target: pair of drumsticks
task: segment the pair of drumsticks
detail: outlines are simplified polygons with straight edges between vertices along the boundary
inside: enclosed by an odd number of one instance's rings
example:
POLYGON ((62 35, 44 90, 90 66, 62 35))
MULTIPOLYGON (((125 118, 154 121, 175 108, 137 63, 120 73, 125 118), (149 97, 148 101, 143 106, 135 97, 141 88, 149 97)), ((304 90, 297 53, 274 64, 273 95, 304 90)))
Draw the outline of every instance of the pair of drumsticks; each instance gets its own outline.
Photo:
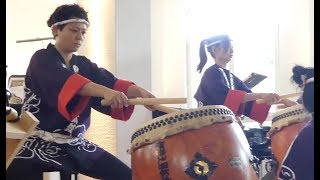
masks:
MULTIPOLYGON (((152 105, 154 109, 167 113, 171 113, 177 111, 176 109, 168 107, 161 105, 162 104, 183 104, 187 103, 187 98, 139 98, 135 99, 129 99, 128 101, 129 105, 152 105)), ((294 97, 299 96, 302 94, 300 93, 291 93, 293 94, 289 94, 280 96, 280 99, 290 98, 294 97)), ((106 100, 102 100, 101 103, 103 106, 107 106, 111 104, 106 100)), ((258 104, 263 103, 264 103, 264 100, 262 99, 258 99, 257 102, 258 104)))

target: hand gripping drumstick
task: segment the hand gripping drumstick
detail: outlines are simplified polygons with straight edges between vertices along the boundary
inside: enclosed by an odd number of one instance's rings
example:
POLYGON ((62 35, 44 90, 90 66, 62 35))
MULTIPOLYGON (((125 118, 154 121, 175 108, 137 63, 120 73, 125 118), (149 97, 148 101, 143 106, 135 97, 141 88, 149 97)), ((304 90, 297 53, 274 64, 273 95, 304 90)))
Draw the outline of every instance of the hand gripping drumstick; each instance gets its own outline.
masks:
MULTIPOLYGON (((298 92, 300 93, 293 93, 280 96, 280 99, 291 98, 298 96, 301 96, 302 94, 302 92, 298 92)), ((255 101, 257 102, 257 104, 265 103, 264 99, 259 99, 255 101)))
MULTIPOLYGON (((178 104, 187 103, 187 98, 138 98, 134 99, 128 99, 128 104, 131 105, 151 105, 156 109, 163 112, 169 113, 177 111, 176 109, 175 109, 160 105, 161 104, 178 104)), ((106 101, 108 100, 103 99, 101 102, 101 103, 103 106, 107 106, 111 104, 111 102, 106 101)))

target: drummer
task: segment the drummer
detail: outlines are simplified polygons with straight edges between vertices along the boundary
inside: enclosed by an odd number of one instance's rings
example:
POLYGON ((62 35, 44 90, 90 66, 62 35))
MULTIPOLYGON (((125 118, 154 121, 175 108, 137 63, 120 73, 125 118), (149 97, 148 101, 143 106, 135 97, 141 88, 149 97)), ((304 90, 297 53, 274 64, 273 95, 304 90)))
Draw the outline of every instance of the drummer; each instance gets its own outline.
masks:
MULTIPOLYGON (((312 67, 305 67, 298 65, 297 65, 293 67, 292 72, 293 74, 291 78, 292 82, 296 83, 299 87, 303 90, 305 86, 307 80, 313 77, 314 77, 314 68, 312 67)), ((296 101, 300 104, 303 104, 302 97, 296 101)))
MULTIPOLYGON (((300 132, 293 142, 287 152, 287 155, 283 162, 279 176, 279 178, 284 179, 293 179, 314 180, 314 119, 311 119, 304 127, 300 132)), ((303 88, 302 102, 307 111, 314 114, 314 85, 313 68, 307 68, 301 67, 296 67, 292 69, 294 74, 292 79, 303 88), (304 73, 304 75, 299 75, 301 71, 297 71, 299 70, 305 70, 305 72, 312 72, 312 74, 304 73), (300 77, 301 79, 295 78, 300 77)))
POLYGON ((200 84, 194 97, 198 101, 198 106, 215 105, 223 105, 228 107, 237 116, 244 115, 262 124, 266 120, 271 105, 279 101, 279 96, 275 93, 254 93, 236 76, 225 68, 231 60, 233 56, 233 49, 231 41, 228 35, 219 35, 206 39, 202 40, 200 44, 200 48, 199 52, 200 56, 200 64, 196 67, 200 74, 207 61, 206 51, 208 51, 213 59, 215 64, 204 71, 200 84), (259 104, 254 100, 263 99, 266 103, 259 104))
POLYGON ((60 171, 69 174, 73 171, 98 179, 116 179, 127 180, 131 179, 131 170, 128 166, 108 152, 83 137, 85 131, 89 128, 91 108, 95 109, 102 113, 112 116, 113 118, 125 121, 129 119, 134 109, 134 106, 128 106, 128 98, 134 98, 138 97, 147 98, 155 97, 150 92, 130 81, 117 78, 107 70, 99 67, 84 56, 75 55, 84 40, 89 23, 87 13, 83 8, 76 4, 70 4, 58 6, 48 20, 47 25, 51 30, 55 40, 55 44, 49 44, 46 49, 41 49, 34 53, 30 61, 26 74, 26 96, 22 110, 31 112, 40 122, 34 134, 28 138, 26 142, 7 170, 6 180, 12 180, 23 179, 42 180, 42 169, 60 171), (111 102, 111 106, 102 106, 100 102, 103 98, 111 102))

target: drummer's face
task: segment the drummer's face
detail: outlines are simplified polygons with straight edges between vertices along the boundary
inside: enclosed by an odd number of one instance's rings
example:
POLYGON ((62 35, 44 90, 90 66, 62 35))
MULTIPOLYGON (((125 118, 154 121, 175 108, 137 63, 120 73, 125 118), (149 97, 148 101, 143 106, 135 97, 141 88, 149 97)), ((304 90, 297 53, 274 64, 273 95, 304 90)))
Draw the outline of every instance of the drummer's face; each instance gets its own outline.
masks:
POLYGON ((58 45, 63 49, 66 51, 70 52, 74 52, 78 51, 78 50, 82 44, 83 40, 85 39, 85 35, 87 30, 87 25, 83 23, 79 22, 72 22, 74 23, 70 23, 66 24, 62 30, 58 30, 57 33, 58 31, 56 38, 56 45, 58 45))
POLYGON ((216 49, 215 53, 215 57, 226 62, 229 62, 233 56, 233 47, 231 43, 229 42, 224 42, 226 43, 221 43, 216 49))

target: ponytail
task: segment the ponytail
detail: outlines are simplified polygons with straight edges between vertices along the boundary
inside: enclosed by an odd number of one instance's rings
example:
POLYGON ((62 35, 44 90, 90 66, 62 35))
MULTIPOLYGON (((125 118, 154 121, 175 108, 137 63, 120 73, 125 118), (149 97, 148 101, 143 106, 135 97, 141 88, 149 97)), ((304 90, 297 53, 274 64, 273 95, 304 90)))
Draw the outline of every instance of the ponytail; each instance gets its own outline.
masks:
POLYGON ((198 70, 200 74, 201 73, 203 68, 207 62, 207 57, 205 48, 206 40, 202 40, 204 41, 201 41, 200 45, 199 54, 200 58, 200 62, 198 66, 197 67, 197 72, 198 70))

